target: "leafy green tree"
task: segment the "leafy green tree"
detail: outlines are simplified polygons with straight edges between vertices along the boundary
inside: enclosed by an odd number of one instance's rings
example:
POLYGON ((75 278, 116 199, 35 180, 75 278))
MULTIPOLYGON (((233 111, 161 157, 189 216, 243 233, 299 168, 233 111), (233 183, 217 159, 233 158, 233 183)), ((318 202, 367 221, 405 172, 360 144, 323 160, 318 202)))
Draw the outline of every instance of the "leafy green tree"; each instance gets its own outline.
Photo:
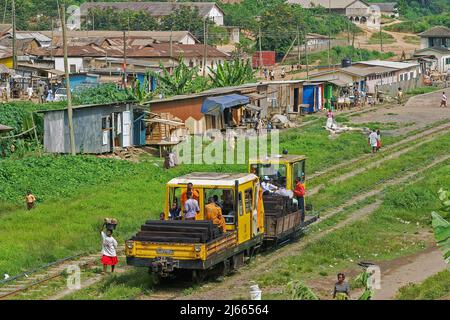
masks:
MULTIPOLYGON (((161 20, 160 29, 168 31, 170 30, 177 31, 190 31, 196 38, 203 42, 204 24, 204 20, 200 17, 199 12, 197 8, 185 6, 181 6, 180 8, 176 10, 171 14, 162 18, 161 20)), ((214 24, 210 21, 206 21, 211 25, 214 24)))
POLYGON ((233 61, 225 61, 222 66, 220 63, 216 69, 209 68, 210 73, 209 78, 213 87, 218 87, 235 86, 254 81, 255 79, 254 72, 248 59, 245 63, 241 60, 235 60, 233 61))

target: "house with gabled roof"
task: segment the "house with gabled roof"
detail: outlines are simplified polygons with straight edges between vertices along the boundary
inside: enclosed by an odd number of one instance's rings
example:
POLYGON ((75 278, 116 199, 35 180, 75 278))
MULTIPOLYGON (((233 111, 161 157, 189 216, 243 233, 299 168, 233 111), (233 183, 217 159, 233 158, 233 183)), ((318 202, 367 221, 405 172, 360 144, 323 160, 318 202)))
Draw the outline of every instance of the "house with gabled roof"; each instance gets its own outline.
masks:
POLYGON ((199 15, 203 18, 208 18, 213 21, 217 25, 224 25, 224 11, 214 2, 86 2, 80 5, 81 15, 87 17, 89 14, 90 9, 98 8, 99 9, 105 9, 110 8, 117 10, 146 11, 152 16, 158 19, 171 14, 175 11, 183 7, 198 8, 199 15))

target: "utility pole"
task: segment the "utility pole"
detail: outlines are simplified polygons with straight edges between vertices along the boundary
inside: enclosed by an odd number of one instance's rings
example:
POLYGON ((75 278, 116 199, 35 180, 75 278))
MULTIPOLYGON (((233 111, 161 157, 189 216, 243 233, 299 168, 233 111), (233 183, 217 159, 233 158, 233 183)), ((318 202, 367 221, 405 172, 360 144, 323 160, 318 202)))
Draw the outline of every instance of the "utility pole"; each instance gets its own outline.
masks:
POLYGON ((305 51, 306 68, 307 79, 309 79, 309 65, 308 56, 307 39, 307 34, 306 29, 305 27, 304 34, 305 51))
POLYGON ((301 46, 300 39, 300 31, 298 23, 297 24, 297 40, 298 48, 297 46, 298 54, 298 65, 302 64, 301 63, 301 55, 300 50, 301 46))
POLYGON ((50 47, 51 55, 51 59, 53 62, 53 47, 54 31, 54 21, 52 18, 51 23, 51 29, 52 27, 51 34, 51 42, 50 47))
POLYGON ((16 69, 17 67, 17 54, 16 35, 16 23, 15 4, 15 0, 12 0, 12 4, 11 2, 12 8, 12 34, 13 38, 12 41, 13 65, 13 69, 16 69))
POLYGON ((76 156, 75 139, 73 124, 73 114, 71 94, 70 85, 69 73, 67 45, 67 39, 65 19, 65 6, 63 3, 60 7, 60 12, 62 33, 63 39, 64 59, 64 63, 66 86, 67 96, 68 118, 69 131, 71 154, 76 156))
POLYGON ((382 31, 381 22, 380 24, 380 29, 379 33, 380 37, 380 51, 383 52, 383 42, 382 35, 382 31))
POLYGON ((124 29, 123 34, 123 86, 124 90, 126 88, 127 76, 126 72, 127 70, 127 57, 126 53, 127 41, 126 31, 124 29))
POLYGON ((170 38, 170 58, 172 61, 172 67, 174 67, 173 51, 173 39, 172 35, 173 31, 173 27, 171 27, 170 38))
POLYGON ((259 47, 259 67, 261 71, 263 68, 262 48, 262 43, 261 26, 261 17, 259 16, 257 17, 258 25, 258 29, 259 47))
POLYGON ((328 19, 329 19, 328 26, 328 63, 328 69, 331 69, 331 0, 327 1, 329 2, 328 19))
POLYGON ((204 56, 203 71, 202 73, 204 78, 206 75, 206 71, 207 59, 208 49, 207 44, 208 32, 207 27, 208 29, 207 18, 205 18, 204 23, 204 56))

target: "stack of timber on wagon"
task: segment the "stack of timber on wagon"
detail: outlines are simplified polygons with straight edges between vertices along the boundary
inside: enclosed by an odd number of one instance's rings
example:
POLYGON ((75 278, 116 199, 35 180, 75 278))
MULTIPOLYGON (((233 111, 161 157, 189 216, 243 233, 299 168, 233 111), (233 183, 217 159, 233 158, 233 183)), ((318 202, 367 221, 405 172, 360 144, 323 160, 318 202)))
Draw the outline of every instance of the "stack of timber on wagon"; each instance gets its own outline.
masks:
POLYGON ((141 226, 141 230, 130 240, 139 241, 148 241, 164 243, 206 243, 218 238, 222 235, 219 227, 213 224, 212 221, 197 221, 175 220, 171 221, 149 220, 141 226))
POLYGON ((299 209, 297 204, 291 198, 275 194, 265 194, 263 197, 265 212, 265 240, 270 241, 282 240, 283 239, 294 234, 302 225, 301 218, 301 212, 299 209))

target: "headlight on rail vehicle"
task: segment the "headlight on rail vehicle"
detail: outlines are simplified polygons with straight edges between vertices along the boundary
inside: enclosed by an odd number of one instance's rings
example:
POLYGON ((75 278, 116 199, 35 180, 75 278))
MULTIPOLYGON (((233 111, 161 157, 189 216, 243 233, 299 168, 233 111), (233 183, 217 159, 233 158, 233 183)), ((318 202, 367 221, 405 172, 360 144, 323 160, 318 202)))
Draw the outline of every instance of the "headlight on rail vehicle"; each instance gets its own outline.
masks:
POLYGON ((129 241, 125 243, 127 244, 126 245, 128 249, 133 249, 134 243, 135 242, 129 241))
POLYGON ((200 252, 201 250, 201 245, 196 245, 194 246, 195 252, 200 252))

